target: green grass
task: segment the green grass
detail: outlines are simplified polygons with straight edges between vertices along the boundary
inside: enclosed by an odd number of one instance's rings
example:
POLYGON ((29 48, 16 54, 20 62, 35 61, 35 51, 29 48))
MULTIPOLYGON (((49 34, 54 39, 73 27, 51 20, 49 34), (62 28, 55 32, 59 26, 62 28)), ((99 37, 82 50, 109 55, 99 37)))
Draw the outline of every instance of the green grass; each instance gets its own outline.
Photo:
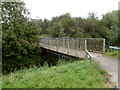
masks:
POLYGON ((47 64, 40 68, 34 67, 29 69, 25 69, 10 73, 9 75, 4 75, 3 78, 3 88, 106 88, 109 86, 107 86, 104 81, 106 79, 102 77, 102 74, 106 74, 107 73, 102 70, 99 70, 96 65, 92 64, 89 64, 89 60, 76 61, 70 62, 66 62, 62 60, 63 61, 60 61, 58 65, 50 67, 47 66, 47 64))
POLYGON ((114 50, 110 52, 106 52, 103 54, 107 55, 112 56, 116 58, 120 59, 119 52, 118 50, 114 50))

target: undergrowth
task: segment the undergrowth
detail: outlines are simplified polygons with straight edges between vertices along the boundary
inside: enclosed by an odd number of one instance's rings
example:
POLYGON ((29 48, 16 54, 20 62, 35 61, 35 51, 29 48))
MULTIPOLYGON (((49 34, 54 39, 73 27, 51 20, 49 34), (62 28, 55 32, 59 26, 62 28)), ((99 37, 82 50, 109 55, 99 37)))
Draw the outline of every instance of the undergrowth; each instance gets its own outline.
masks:
POLYGON ((106 55, 113 56, 113 57, 118 59, 119 61, 120 57, 119 52, 118 50, 113 50, 111 51, 103 53, 106 55))
POLYGON ((10 74, 6 75, 3 76, 3 85, 2 83, 3 88, 105 88, 109 87, 105 84, 105 78, 102 77, 102 74, 106 74, 106 72, 102 71, 98 68, 97 67, 94 63, 92 64, 89 63, 89 60, 85 60, 69 61, 70 62, 63 60, 59 60, 57 65, 49 67, 47 63, 45 63, 43 67, 39 67, 39 68, 35 66, 33 68, 20 70, 19 71, 11 72, 10 74))

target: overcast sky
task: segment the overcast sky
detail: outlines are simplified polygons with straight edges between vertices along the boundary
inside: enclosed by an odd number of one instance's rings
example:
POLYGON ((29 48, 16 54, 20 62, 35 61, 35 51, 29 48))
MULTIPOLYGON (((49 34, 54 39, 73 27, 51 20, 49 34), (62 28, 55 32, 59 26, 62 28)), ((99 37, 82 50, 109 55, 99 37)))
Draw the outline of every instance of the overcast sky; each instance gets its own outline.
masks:
POLYGON ((31 13, 31 16, 34 20, 37 17, 41 19, 46 19, 44 18, 50 19, 55 16, 58 16, 65 13, 69 13, 72 15, 70 16, 77 17, 82 17, 86 18, 88 14, 88 13, 93 12, 97 13, 97 15, 100 19, 103 13, 104 14, 113 10, 118 10, 118 3, 120 0, 24 0, 25 3, 27 8, 31 13))

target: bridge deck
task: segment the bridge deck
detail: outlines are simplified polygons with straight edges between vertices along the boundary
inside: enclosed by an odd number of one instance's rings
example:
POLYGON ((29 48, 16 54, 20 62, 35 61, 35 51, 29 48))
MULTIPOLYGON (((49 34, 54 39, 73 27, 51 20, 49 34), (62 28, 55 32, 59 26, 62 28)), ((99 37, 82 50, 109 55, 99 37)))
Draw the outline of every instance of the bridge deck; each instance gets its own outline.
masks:
MULTIPOLYGON (((76 57, 84 59, 85 57, 86 59, 86 52, 82 50, 71 49, 69 48, 70 49, 63 47, 61 47, 57 48, 56 46, 52 46, 44 45, 41 44, 40 46, 43 48, 54 51, 56 51, 56 52, 65 54, 76 57)), ((102 55, 102 54, 90 52, 90 53, 92 56, 93 57, 98 57, 102 55)))

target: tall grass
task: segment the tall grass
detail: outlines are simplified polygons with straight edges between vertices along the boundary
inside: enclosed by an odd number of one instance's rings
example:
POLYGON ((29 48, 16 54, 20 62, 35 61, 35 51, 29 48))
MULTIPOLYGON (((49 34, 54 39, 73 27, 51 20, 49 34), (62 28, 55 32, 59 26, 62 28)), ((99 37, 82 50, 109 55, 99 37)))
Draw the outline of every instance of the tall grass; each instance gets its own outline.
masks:
POLYGON ((105 80, 102 76, 101 74, 103 74, 93 65, 91 63, 90 65, 88 60, 77 61, 71 62, 67 62, 63 60, 62 60, 55 66, 49 67, 46 62, 43 67, 37 68, 38 67, 34 67, 29 69, 25 69, 10 73, 9 75, 4 75, 3 78, 3 88, 106 88, 107 86, 104 81, 105 80))

